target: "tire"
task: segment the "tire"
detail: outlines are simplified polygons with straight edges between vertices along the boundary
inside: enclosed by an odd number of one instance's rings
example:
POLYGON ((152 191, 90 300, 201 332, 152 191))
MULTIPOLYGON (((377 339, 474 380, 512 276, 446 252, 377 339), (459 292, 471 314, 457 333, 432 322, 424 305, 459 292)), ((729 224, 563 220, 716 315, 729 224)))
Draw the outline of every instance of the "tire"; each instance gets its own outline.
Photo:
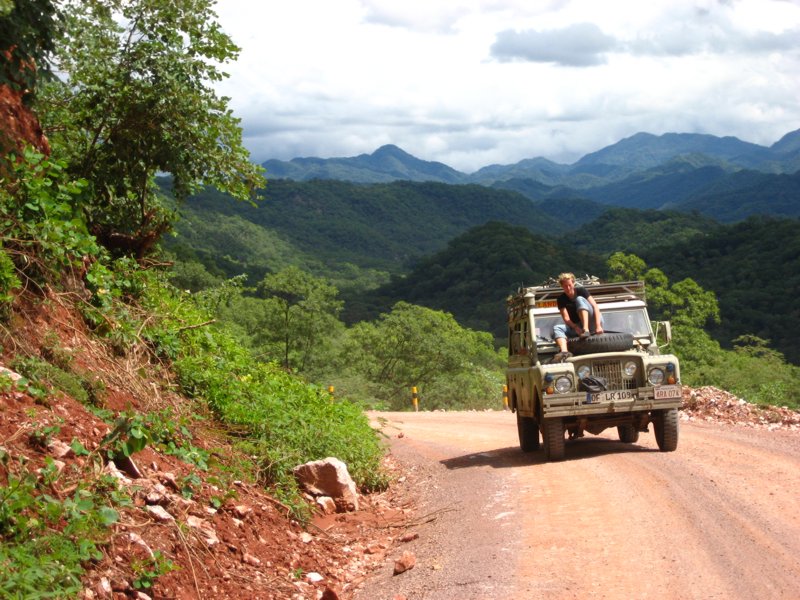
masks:
POLYGON ((626 425, 621 425, 617 426, 618 433, 620 441, 624 443, 634 443, 638 441, 639 435, 639 431, 632 425, 628 424, 626 425))
POLYGON ((676 450, 678 442, 679 427, 678 426, 678 410, 674 408, 672 409, 658 411, 654 416, 653 422, 656 440, 658 447, 661 452, 671 452, 676 450))
POLYGON ((522 452, 532 452, 538 450, 540 446, 539 431, 537 421, 532 417, 522 417, 517 411, 517 424, 520 448, 522 452))
POLYGON ((628 350, 633 347, 633 335, 629 333, 604 333, 582 338, 568 338, 568 347, 569 351, 576 355, 607 352, 615 352, 628 350))
POLYGON ((542 432, 546 459, 550 461, 559 461, 564 459, 565 451, 565 443, 563 423, 561 418, 545 419, 542 432))

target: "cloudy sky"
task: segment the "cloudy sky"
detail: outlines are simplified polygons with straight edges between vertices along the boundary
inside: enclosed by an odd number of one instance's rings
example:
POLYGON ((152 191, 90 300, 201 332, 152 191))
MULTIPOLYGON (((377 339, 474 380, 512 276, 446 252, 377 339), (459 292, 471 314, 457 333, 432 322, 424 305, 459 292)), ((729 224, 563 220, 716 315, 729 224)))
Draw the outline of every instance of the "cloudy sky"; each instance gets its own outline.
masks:
POLYGON ((650 133, 687 132, 729 136, 768 146, 788 132, 800 128, 800 0, 219 0, 215 8, 223 28, 242 49, 238 62, 225 66, 231 76, 219 89, 242 122, 246 144, 256 162, 302 156, 336 157, 370 153, 383 144, 396 144, 418 158, 443 162, 467 173, 490 164, 509 164, 539 155, 565 164, 642 130, 650 133))

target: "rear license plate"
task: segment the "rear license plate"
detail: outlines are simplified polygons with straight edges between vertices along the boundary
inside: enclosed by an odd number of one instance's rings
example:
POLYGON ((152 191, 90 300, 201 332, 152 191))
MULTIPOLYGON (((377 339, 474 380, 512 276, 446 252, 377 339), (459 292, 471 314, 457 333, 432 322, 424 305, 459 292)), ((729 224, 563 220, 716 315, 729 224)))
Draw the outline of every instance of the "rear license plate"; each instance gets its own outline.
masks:
POLYGON ((608 402, 615 401, 636 399, 637 396, 635 391, 631 390, 620 390, 618 391, 609 391, 587 394, 587 402, 591 403, 608 402))
POLYGON ((665 386, 654 387, 654 395, 655 399, 666 399, 681 398, 681 390, 680 386, 674 385, 665 385, 665 386))

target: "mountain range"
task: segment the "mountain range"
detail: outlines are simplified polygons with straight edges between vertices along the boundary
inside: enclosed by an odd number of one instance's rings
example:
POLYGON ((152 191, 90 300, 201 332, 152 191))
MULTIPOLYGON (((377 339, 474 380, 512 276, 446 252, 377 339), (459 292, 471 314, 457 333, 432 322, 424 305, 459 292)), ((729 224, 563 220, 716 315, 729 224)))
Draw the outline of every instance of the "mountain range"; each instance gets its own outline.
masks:
POLYGON ((382 146, 373 153, 347 158, 296 158, 289 161, 268 160, 263 164, 270 179, 313 180, 340 180, 358 183, 383 183, 398 180, 478 185, 517 192, 535 201, 582 199, 605 205, 644 209, 671 209, 708 215, 721 222, 733 222, 761 214, 783 217, 799 217, 800 210, 800 129, 787 134, 769 147, 741 141, 734 137, 718 137, 710 135, 669 133, 658 136, 646 133, 639 133, 583 157, 571 165, 560 164, 541 157, 523 160, 513 165, 490 165, 470 174, 460 172, 442 163, 421 160, 392 145, 382 146))
POLYGON ((550 186, 564 186, 576 189, 595 187, 624 179, 634 173, 663 167, 677 160, 680 165, 692 164, 696 167, 715 166, 727 173, 744 169, 770 173, 793 173, 800 169, 800 128, 783 136, 779 141, 768 147, 742 141, 734 137, 718 137, 706 134, 668 133, 659 136, 641 132, 583 157, 573 164, 561 164, 542 157, 525 159, 511 165, 489 165, 469 174, 461 172, 442 163, 422 160, 393 145, 382 146, 371 154, 327 159, 312 157, 281 161, 274 158, 263 163, 269 177, 304 181, 312 179, 335 179, 363 183, 378 183, 396 180, 429 181, 444 183, 475 183, 485 185, 516 179, 531 179, 550 186))

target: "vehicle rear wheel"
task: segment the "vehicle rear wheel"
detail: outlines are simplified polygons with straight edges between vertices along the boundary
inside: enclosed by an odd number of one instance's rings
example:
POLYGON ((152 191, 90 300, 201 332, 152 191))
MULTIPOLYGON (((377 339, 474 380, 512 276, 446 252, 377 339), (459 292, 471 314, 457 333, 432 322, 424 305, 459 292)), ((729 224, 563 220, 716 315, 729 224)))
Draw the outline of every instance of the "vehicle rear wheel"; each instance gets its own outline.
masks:
POLYGON ((659 411, 655 413, 653 422, 656 441, 660 451, 665 452, 670 452, 676 450, 678 442, 678 410, 675 408, 659 411))
POLYGON ((634 443, 638 441, 639 436, 639 432, 634 426, 630 424, 617 426, 618 433, 620 441, 624 443, 634 443))
POLYGON ((543 439, 546 457, 550 461, 559 461, 564 459, 565 449, 565 441, 563 423, 561 418, 554 418, 550 419, 545 419, 543 425, 543 439))
POLYGON ((517 424, 520 448, 524 452, 530 452, 538 450, 540 446, 538 423, 533 417, 527 417, 521 416, 517 411, 517 424))

